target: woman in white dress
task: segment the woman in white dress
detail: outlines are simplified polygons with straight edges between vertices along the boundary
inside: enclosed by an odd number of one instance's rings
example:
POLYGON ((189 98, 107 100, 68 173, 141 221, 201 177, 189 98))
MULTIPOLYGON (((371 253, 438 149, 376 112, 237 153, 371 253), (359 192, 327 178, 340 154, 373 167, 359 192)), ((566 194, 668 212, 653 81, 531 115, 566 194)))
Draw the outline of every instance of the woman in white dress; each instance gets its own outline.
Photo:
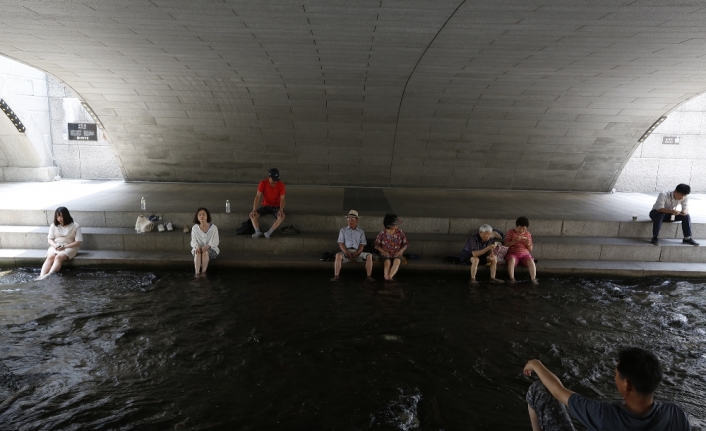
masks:
POLYGON ((193 220, 194 224, 191 234, 191 239, 192 255, 194 256, 195 274, 198 275, 205 273, 210 260, 214 260, 219 253, 219 238, 218 229, 211 221, 211 216, 209 211, 205 208, 199 208, 196 213, 193 220))
POLYGON ((49 246, 46 259, 42 267, 40 275, 37 279, 41 280, 59 271, 63 262, 74 258, 78 252, 81 243, 83 239, 80 226, 74 221, 66 207, 58 207, 55 212, 54 221, 49 230, 48 239, 49 246))

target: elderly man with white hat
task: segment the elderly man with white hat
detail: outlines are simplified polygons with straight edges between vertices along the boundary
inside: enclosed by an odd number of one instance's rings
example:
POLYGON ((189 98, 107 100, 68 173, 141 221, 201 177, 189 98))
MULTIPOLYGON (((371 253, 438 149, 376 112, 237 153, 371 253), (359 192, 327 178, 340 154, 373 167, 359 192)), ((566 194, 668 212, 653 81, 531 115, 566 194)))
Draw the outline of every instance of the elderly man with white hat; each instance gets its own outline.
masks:
POLYGON ((359 216, 357 211, 352 209, 346 217, 348 225, 340 230, 338 240, 338 244, 341 251, 336 254, 334 266, 334 276, 331 281, 338 281, 342 263, 347 263, 352 261, 361 263, 365 262, 365 266, 368 281, 375 281, 372 277, 372 272, 373 262, 371 253, 362 252, 367 243, 364 231, 357 226, 359 216))

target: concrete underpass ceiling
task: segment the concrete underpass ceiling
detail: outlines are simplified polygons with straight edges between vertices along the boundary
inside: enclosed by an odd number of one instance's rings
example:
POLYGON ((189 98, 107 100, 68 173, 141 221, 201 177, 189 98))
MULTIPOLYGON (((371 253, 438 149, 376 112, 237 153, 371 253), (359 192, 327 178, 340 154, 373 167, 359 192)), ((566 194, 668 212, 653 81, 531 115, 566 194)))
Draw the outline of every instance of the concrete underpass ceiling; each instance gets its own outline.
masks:
POLYGON ((278 166, 286 183, 385 186, 609 191, 643 134, 655 120, 706 89, 706 5, 697 1, 641 1, 415 0, 227 1, 167 0, 17 1, 0 0, 0 53, 57 76, 93 108, 101 120, 129 180, 251 182, 264 178, 266 168, 278 166))

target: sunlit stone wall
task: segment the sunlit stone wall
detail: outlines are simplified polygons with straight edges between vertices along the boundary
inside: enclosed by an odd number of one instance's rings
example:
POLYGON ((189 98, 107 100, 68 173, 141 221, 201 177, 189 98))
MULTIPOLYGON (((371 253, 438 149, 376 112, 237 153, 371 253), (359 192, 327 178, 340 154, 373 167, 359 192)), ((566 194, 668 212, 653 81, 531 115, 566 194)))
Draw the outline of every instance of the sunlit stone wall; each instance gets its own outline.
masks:
POLYGON ((76 179, 122 179, 123 177, 105 132, 98 128, 98 141, 72 141, 68 139, 68 123, 96 123, 83 107, 80 100, 73 95, 62 83, 52 77, 48 77, 47 82, 49 102, 51 109, 51 124, 54 159, 61 170, 60 174, 63 178, 76 179))
POLYGON ((640 145, 626 165, 615 186, 617 191, 644 192, 652 192, 672 189, 679 183, 691 184, 692 192, 706 192, 706 94, 687 102, 668 115, 667 119, 640 145))
POLYGON ((0 180, 11 181, 50 181, 56 174, 51 155, 51 141, 49 121, 49 109, 47 101, 47 91, 45 74, 35 69, 4 57, 0 57, 0 96, 20 120, 25 128, 24 132, 19 132, 4 113, 0 112, 2 124, 0 128, 0 180))

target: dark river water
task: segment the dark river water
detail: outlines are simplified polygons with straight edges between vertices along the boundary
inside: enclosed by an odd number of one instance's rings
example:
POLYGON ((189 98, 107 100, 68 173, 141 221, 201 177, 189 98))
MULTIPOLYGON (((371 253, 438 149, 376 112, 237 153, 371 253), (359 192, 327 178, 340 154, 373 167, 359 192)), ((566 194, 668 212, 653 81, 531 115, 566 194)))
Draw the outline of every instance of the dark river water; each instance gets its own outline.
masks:
POLYGON ((21 269, 0 271, 0 430, 472 430, 529 429, 524 393, 533 380, 520 375, 526 360, 539 357, 570 389, 591 397, 613 400, 619 397, 612 379, 616 352, 620 347, 637 346, 653 349, 662 360, 666 377, 656 397, 681 403, 697 430, 706 424, 706 282, 691 280, 620 280, 543 277, 541 286, 500 287, 488 285, 468 287, 468 276, 401 274, 393 287, 381 281, 365 285, 362 274, 346 273, 341 283, 327 281, 331 274, 318 272, 222 270, 196 280, 188 271, 163 272, 66 270, 60 275, 35 283, 36 273, 21 269))

